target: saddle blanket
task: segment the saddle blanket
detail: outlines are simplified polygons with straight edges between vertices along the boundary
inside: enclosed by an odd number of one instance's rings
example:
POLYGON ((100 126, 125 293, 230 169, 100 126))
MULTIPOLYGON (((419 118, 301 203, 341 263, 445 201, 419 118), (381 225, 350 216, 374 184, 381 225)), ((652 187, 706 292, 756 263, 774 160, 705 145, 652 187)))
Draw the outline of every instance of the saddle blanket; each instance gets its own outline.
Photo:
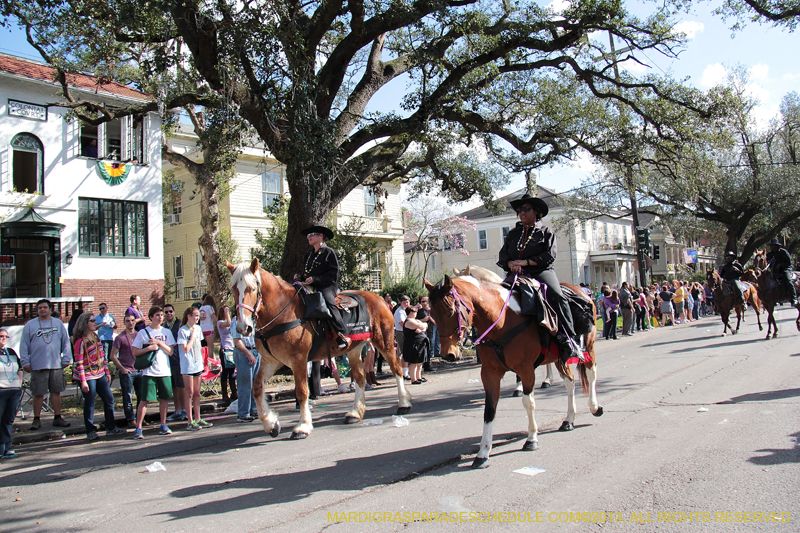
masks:
POLYGON ((370 325, 370 318, 364 298, 357 294, 344 292, 337 295, 336 300, 337 307, 339 308, 345 328, 344 335, 348 337, 353 341, 357 341, 367 339, 372 337, 370 325))

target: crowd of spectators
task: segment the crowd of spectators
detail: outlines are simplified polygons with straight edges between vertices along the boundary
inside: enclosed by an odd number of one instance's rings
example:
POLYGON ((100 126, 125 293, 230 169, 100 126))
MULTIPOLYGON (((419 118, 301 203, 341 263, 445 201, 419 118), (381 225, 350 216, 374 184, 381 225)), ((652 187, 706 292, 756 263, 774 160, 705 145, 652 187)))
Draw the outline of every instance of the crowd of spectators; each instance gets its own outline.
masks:
POLYGON ((642 287, 633 287, 624 281, 619 288, 604 283, 593 295, 598 315, 603 324, 602 337, 607 340, 617 340, 618 317, 622 317, 621 336, 630 336, 637 332, 646 331, 654 327, 661 327, 693 322, 708 314, 714 313, 713 294, 708 285, 697 282, 675 280, 642 287))

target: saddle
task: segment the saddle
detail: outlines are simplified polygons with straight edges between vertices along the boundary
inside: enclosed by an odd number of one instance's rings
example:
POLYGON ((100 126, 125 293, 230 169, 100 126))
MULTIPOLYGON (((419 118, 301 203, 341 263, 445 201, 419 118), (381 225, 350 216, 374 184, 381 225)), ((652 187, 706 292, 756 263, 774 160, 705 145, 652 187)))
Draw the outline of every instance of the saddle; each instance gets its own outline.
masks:
POLYGON ((335 298, 335 304, 337 308, 345 312, 350 312, 350 310, 358 306, 359 302, 354 295, 349 295, 345 293, 338 293, 335 298))

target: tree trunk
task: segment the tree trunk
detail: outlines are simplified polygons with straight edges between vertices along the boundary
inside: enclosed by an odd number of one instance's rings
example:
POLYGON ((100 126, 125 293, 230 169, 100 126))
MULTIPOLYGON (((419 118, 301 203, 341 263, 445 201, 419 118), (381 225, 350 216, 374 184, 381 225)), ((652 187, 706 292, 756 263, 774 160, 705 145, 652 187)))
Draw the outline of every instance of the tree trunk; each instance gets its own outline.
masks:
POLYGON ((229 258, 221 258, 219 240, 219 225, 220 219, 217 192, 217 185, 212 174, 206 171, 201 171, 195 178, 200 190, 200 202, 202 235, 198 239, 198 244, 203 256, 206 267, 207 293, 212 295, 218 306, 227 300, 229 293, 225 277, 221 269, 221 262, 229 258))
MULTIPOLYGON (((307 239, 300 232, 304 229, 314 225, 327 226, 327 216, 335 206, 334 200, 332 198, 333 191, 329 188, 316 187, 312 194, 311 187, 300 177, 289 175, 290 171, 287 167, 287 179, 291 196, 287 216, 287 232, 280 272, 282 278, 291 282, 294 274, 298 272, 302 259, 309 250, 307 239)), ((336 232, 335 226, 332 230, 336 232)))

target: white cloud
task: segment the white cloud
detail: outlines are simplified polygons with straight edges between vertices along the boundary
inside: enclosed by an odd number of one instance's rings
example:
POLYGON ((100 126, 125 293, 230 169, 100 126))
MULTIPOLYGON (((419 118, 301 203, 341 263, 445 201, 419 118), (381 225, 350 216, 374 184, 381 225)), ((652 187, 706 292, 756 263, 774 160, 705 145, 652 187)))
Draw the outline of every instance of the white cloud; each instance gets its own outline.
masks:
POLYGON ((769 66, 761 63, 755 65, 749 69, 751 77, 751 79, 758 80, 766 80, 768 76, 769 66))
POLYGON ((677 33, 682 33, 689 39, 693 39, 696 34, 704 31, 704 24, 700 22, 694 21, 682 21, 674 26, 673 30, 677 33))
POLYGON ((556 13, 561 13, 568 8, 570 3, 569 0, 554 0, 546 6, 551 9, 556 13))
POLYGON ((648 65, 632 60, 628 60, 620 63, 620 67, 629 72, 633 74, 640 74, 651 71, 648 65))
POLYGON ((720 63, 714 63, 706 66, 704 70, 700 81, 701 85, 708 87, 713 87, 723 82, 728 74, 727 69, 720 63))
POLYGON ((752 82, 747 84, 746 89, 748 94, 752 97, 756 99, 762 106, 766 104, 770 99, 771 92, 763 86, 757 83, 752 82))

